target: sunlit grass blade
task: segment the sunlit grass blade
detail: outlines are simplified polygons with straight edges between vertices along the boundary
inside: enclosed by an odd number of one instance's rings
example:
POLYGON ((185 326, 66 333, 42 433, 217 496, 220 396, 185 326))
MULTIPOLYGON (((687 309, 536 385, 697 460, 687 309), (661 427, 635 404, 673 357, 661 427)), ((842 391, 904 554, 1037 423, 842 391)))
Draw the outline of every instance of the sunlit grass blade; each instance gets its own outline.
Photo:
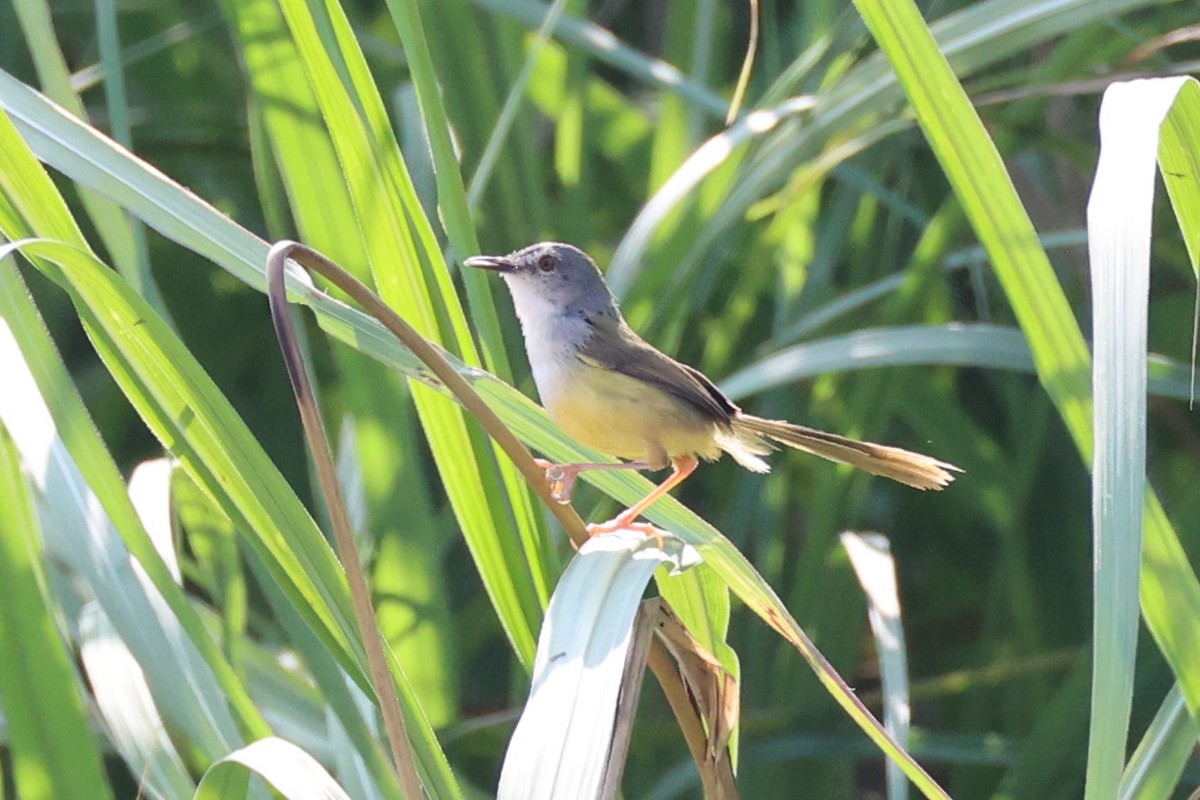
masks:
MULTIPOLYGON (((1161 513, 1146 486, 1146 377, 1142 361, 1147 335, 1151 229, 1156 163, 1161 170, 1180 226, 1194 224, 1200 214, 1200 195, 1192 177, 1200 159, 1200 142, 1194 126, 1200 117, 1200 83, 1186 76, 1115 84, 1105 92, 1100 115, 1101 152, 1088 208, 1089 246, 1093 274, 1097 453, 1093 478, 1094 512, 1098 557, 1097 610, 1112 603, 1115 588, 1140 586, 1127 561, 1141 553, 1141 498, 1146 495, 1153 505, 1145 519, 1147 538, 1140 584, 1142 609, 1151 632, 1175 672, 1193 717, 1200 719, 1200 586, 1177 539, 1156 534, 1161 513), (1111 583, 1099 584, 1104 570, 1112 570, 1111 583)), ((1184 237, 1195 271, 1200 255, 1196 232, 1185 227, 1184 237)), ((1116 653, 1100 653, 1102 629, 1097 628, 1097 666, 1116 653)), ((1129 631, 1119 644, 1127 646, 1136 634, 1136 616, 1129 631)), ((1105 767, 1104 787, 1116 780, 1105 767)), ((1097 694, 1112 687, 1104 684, 1093 689, 1097 694)), ((1132 672, 1133 648, 1127 654, 1132 672)))
MULTIPOLYGON (((360 219, 373 219, 372 224, 359 227, 379 295, 414 325, 417 330, 473 364, 480 361, 433 231, 413 188, 377 89, 340 8, 317 9, 297 0, 288 0, 282 7, 344 170, 347 188, 360 219)), ((505 465, 498 476, 489 444, 466 426, 462 413, 416 387, 413 395, 450 500, 494 604, 519 656, 527 662, 533 653, 533 630, 548 592, 549 572, 539 524, 526 488, 505 465), (502 497, 510 500, 522 524, 514 525, 511 516, 491 514, 491 505, 502 497)))
MULTIPOLYGON (((909 749, 910 712, 908 670, 904 630, 900 615, 900 605, 895 566, 888 539, 880 534, 863 534, 844 532, 840 538, 868 600, 868 612, 880 665, 885 725, 901 747, 909 749)), ((908 781, 893 761, 887 764, 888 800, 905 800, 908 796, 908 781)))
MULTIPOLYGON (((174 240, 202 254, 250 284, 262 289, 267 245, 162 175, 119 151, 105 140, 57 113, 18 82, 0 72, 0 101, 37 153, 76 180, 109 188, 119 194, 123 205, 174 240)), ((697 547, 724 582, 813 664, 821 680, 856 723, 891 757, 900 760, 910 778, 930 796, 942 796, 935 783, 900 749, 823 660, 771 588, 732 544, 676 501, 668 499, 656 505, 650 515, 697 547)), ((519 437, 557 462, 596 460, 597 455, 570 442, 548 422, 544 412, 507 385, 474 370, 464 372, 519 437)), ((363 314, 297 283, 292 285, 301 300, 314 309, 320 322, 332 335, 413 376, 427 381, 429 373, 380 326, 366 320, 363 314)), ((643 478, 608 474, 589 479, 622 502, 631 503, 644 496, 651 484, 643 478)))
POLYGON ((1114 115, 1131 113, 1129 97, 1148 87, 1118 84, 1106 91, 1100 114, 1101 149, 1088 209, 1089 249, 1092 282, 1094 359, 1093 380, 1095 454, 1092 465, 1095 617, 1093 622, 1094 658, 1087 789, 1089 797, 1108 797, 1118 782, 1127 741, 1138 628, 1138 571, 1142 550, 1142 498, 1146 490, 1146 379, 1144 354, 1147 347, 1149 288, 1150 227, 1158 127, 1176 91, 1172 88, 1157 117, 1149 108, 1129 120, 1116 120, 1114 115))
MULTIPOLYGON (((457 711, 457 688, 446 665, 453 662, 454 640, 444 622, 449 618, 448 594, 441 579, 442 548, 424 475, 416 468, 420 432, 409 410, 411 402, 405 382, 389 369, 347 348, 335 348, 348 414, 352 415, 359 472, 367 471, 370 479, 362 486, 368 506, 361 534, 372 538, 371 549, 379 547, 374 565, 380 624, 435 725, 447 724, 457 711)), ((225 7, 270 139, 265 159, 276 161, 291 214, 304 241, 334 256, 351 271, 365 278, 369 271, 362 237, 347 234, 359 228, 338 161, 298 54, 275 1, 226 3, 225 7)))
POLYGON ((773 107, 752 112, 729 129, 718 134, 696 149, 663 185, 641 211, 622 241, 606 273, 606 279, 615 294, 622 296, 627 292, 641 262, 641 258, 662 221, 686 198, 694 193, 698 184, 719 167, 739 148, 793 117, 814 108, 816 100, 808 95, 788 99, 773 107))
POLYGON ((282 739, 272 737, 259 740, 228 755, 210 767, 202 779, 195 795, 195 800, 242 800, 248 796, 249 777, 256 775, 264 780, 286 800, 350 800, 349 796, 311 756, 293 744, 282 739))
MULTIPOLYGON (((825 172, 860 152, 862 148, 908 127, 907 119, 897 117, 903 96, 901 87, 884 59, 877 56, 864 60, 842 75, 829 91, 817 95, 818 103, 804 125, 786 125, 775 134, 768 134, 740 171, 735 182, 681 262, 681 269, 689 270, 726 235, 754 205, 789 180, 793 181, 784 192, 801 192, 810 188, 805 173, 825 172), (846 146, 853 137, 861 140, 858 146, 846 146)), ((933 22, 931 28, 942 51, 963 75, 969 75, 1061 34, 1149 4, 1150 0, 992 0, 970 4, 933 22)), ((639 254, 631 247, 626 255, 631 263, 639 254)))
POLYGON ((4 425, 0 422, 0 582, 5 588, 5 621, 0 630, 0 695, 6 715, 13 787, 25 797, 82 797, 109 798, 113 796, 104 777, 99 745, 88 728, 85 706, 70 655, 52 617, 41 560, 39 528, 15 444, 4 425))
MULTIPOLYGON (((477 252, 479 245, 447 113, 442 99, 443 89, 436 72, 434 59, 419 5, 415 0, 388 0, 387 4, 402 40, 432 155, 440 221, 445 227, 451 254, 461 259, 477 252)), ((548 539, 544 516, 536 511, 533 495, 512 465, 501 456, 495 465, 516 522, 515 533, 521 538, 528 569, 539 604, 543 606, 548 600, 549 584, 560 567, 547 544, 548 539)), ((500 378, 511 381, 513 374, 505 349, 494 301, 495 289, 487 276, 468 269, 463 278, 482 355, 482 364, 500 378)), ((442 281, 438 300, 452 313, 459 313, 459 299, 448 281, 442 281)), ((424 214, 410 186, 406 196, 411 215, 418 220, 418 229, 424 220, 424 214)), ((431 235, 425 238, 427 256, 436 264, 439 260, 431 235)), ((501 523, 498 533, 502 540, 514 532, 501 523)), ((461 354, 469 365, 475 362, 469 350, 461 354)), ((491 481, 490 469, 479 475, 484 482, 491 481)), ((519 569, 518 564, 506 563, 508 569, 519 569)), ((489 565, 488 572, 498 572, 497 567, 489 565)), ((481 445, 478 449, 482 461, 484 449, 481 445)))
MULTIPOLYGON (((865 329, 790 346, 749 364, 719 382, 721 389, 733 399, 742 399, 824 374, 889 366, 930 365, 976 367, 1034 373, 1036 369, 1026 336, 1018 328, 980 323, 948 323, 941 325, 901 326, 865 329)), ((1189 398, 1191 379, 1188 365, 1152 354, 1146 361, 1149 393, 1184 400, 1189 398)))
POLYGON ((1177 683, 1167 694, 1129 761, 1122 777, 1119 795, 1120 800, 1166 800, 1175 792, 1184 769, 1193 756, 1200 733, 1200 727, 1191 715, 1177 683))
MULTIPOLYGON (((170 334, 143 303, 111 272, 78 250, 48 243, 29 243, 22 249, 31 255, 54 258, 64 270, 50 276, 64 282, 99 354, 152 430, 170 445, 182 466, 244 531, 253 533, 244 540, 259 562, 252 561, 311 630, 312 635, 366 691, 370 686, 361 665, 363 657, 342 574, 325 538, 239 419, 181 343, 170 334)), ((425 777, 442 797, 457 793, 443 755, 407 687, 402 686, 414 729, 413 735, 425 777)))
POLYGON ((0 358, 9 384, 0 407, 0 416, 18 427, 16 440, 31 474, 35 475, 43 507, 52 520, 46 545, 64 567, 85 580, 145 672, 161 710, 198 751, 213 757, 241 741, 238 728, 265 733, 266 727, 222 654, 218 651, 137 518, 123 484, 24 289, 9 263, 0 262, 0 358), (170 609, 162 608, 154 594, 145 590, 133 568, 129 554, 134 554, 170 609))
POLYGON ((120 635, 97 604, 92 603, 85 607, 80 619, 80 660, 87 674, 99 713, 103 718, 113 745, 133 774, 138 775, 142 792, 166 798, 192 796, 195 785, 169 736, 163 720, 159 714, 141 668, 121 639, 120 635))
MULTIPOLYGON (((150 270, 144 230, 116 204, 99 194, 86 190, 80 193, 83 206, 95 226, 96 232, 120 272, 166 319, 166 307, 150 270)), ((88 116, 72 82, 66 61, 56 38, 49 4, 43 0, 18 0, 14 6, 33 55, 39 78, 47 95, 77 118, 87 120, 88 116)), ((119 64, 113 64, 112 40, 115 36, 115 4, 105 0, 97 4, 103 66, 108 78, 104 86, 110 97, 110 113, 118 139, 128 144, 128 128, 119 122, 128 116, 123 93, 112 87, 120 85, 119 64)))

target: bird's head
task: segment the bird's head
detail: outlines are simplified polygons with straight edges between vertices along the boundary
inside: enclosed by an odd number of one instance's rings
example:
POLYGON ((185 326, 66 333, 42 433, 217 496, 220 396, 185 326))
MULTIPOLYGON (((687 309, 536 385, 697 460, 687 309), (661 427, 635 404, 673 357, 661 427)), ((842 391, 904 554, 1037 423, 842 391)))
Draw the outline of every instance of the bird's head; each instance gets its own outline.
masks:
POLYGON ((615 299, 605 283, 598 267, 585 252, 569 244, 545 242, 529 246, 504 256, 477 256, 466 259, 463 263, 468 266, 493 270, 499 273, 508 286, 518 315, 525 326, 537 326, 550 319, 563 316, 589 318, 598 315, 619 316, 615 299))

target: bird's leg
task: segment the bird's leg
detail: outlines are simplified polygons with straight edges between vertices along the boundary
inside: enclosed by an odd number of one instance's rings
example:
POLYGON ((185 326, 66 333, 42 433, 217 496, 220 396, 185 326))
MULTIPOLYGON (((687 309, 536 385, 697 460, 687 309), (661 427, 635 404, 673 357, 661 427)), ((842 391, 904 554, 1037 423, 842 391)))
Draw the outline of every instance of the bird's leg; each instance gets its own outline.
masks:
POLYGON ((625 469, 644 470, 654 469, 654 465, 644 461, 593 463, 558 464, 541 459, 535 459, 535 463, 544 470, 548 482, 552 499, 561 504, 570 503, 574 486, 579 474, 585 471, 625 469))
POLYGON ((655 502, 689 477, 698 466, 698 459, 692 455, 672 457, 673 473, 643 499, 608 522, 589 525, 588 530, 590 535, 609 533, 620 529, 633 528, 648 533, 658 539, 661 547, 661 535, 649 525, 634 524, 635 520, 655 502))

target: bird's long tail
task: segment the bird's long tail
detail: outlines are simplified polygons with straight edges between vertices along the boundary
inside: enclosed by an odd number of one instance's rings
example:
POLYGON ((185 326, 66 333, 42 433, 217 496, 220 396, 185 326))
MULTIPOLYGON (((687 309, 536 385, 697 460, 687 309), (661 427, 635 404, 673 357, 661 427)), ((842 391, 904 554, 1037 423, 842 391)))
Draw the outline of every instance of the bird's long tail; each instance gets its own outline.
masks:
POLYGON ((954 480, 953 472, 962 472, 958 467, 921 454, 910 452, 899 448, 854 440, 780 420, 770 420, 740 413, 733 422, 735 431, 747 432, 837 462, 848 464, 875 475, 883 476, 922 490, 943 488, 954 480))

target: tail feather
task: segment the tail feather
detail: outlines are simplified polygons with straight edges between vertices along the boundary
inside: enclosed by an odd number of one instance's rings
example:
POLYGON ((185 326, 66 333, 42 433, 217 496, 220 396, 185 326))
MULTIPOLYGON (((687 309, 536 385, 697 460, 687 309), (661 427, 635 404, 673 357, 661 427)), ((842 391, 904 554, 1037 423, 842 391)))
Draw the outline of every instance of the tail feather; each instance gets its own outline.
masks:
POLYGON ((953 472, 962 472, 958 467, 933 458, 894 447, 858 441, 780 420, 769 420, 740 413, 733 422, 734 431, 740 434, 744 432, 767 438, 784 445, 858 468, 875 475, 886 477, 919 489, 941 489, 954 480, 953 472))

